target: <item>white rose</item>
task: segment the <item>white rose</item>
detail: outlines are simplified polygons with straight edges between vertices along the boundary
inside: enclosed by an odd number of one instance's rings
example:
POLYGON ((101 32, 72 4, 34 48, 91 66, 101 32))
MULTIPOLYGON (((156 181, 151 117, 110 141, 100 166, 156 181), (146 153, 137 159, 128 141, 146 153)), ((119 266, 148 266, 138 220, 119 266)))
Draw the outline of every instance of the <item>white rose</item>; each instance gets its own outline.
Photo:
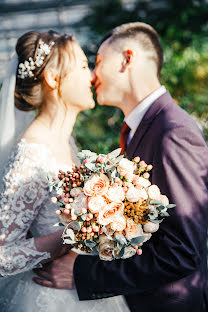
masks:
POLYGON ((149 187, 151 185, 150 181, 142 177, 139 177, 137 181, 138 181, 137 184, 144 187, 145 188, 149 187))
POLYGON ((152 233, 156 232, 159 228, 159 224, 158 223, 148 222, 144 225, 143 224, 143 228, 145 232, 152 233))
POLYGON ((160 194, 161 196, 160 191, 160 190, 157 185, 151 185, 148 190, 148 194, 150 198, 150 199, 155 200, 160 200, 160 194))
POLYGON ((141 224, 136 224, 132 219, 128 218, 127 219, 127 223, 125 231, 126 235, 126 237, 129 241, 130 240, 135 237, 142 236, 144 235, 143 230, 141 224))
POLYGON ((134 170, 134 166, 133 162, 132 162, 129 160, 125 158, 124 158, 119 162, 118 166, 118 170, 120 173, 120 170, 123 171, 133 174, 134 170))
POLYGON ((129 246, 125 248, 124 255, 120 258, 124 259, 129 258, 135 255, 136 253, 136 249, 132 248, 134 247, 129 246))
POLYGON ((99 248, 98 246, 99 255, 100 259, 105 261, 109 261, 113 260, 112 258, 112 254, 114 247, 114 242, 108 239, 106 235, 104 234, 103 234, 99 236, 99 248))
POLYGON ((162 195, 160 195, 160 199, 159 199, 161 203, 165 206, 169 205, 169 201, 167 197, 168 196, 162 195))
POLYGON ((138 202, 140 200, 142 201, 147 199, 148 198, 147 191, 146 193, 145 189, 138 189, 132 186, 133 187, 130 187, 126 194, 126 197, 128 201, 133 202, 138 202))
POLYGON ((102 196, 92 196, 94 197, 89 197, 88 200, 88 206, 89 210, 93 213, 97 213, 101 211, 107 204, 105 198, 102 196))
POLYGON ((86 197, 84 193, 82 193, 78 196, 77 196, 71 205, 72 209, 74 209, 74 213, 77 215, 80 215, 82 213, 82 209, 85 208, 86 210, 88 206, 87 203, 87 195, 86 197))
POLYGON ((110 225, 113 231, 123 231, 125 229, 126 225, 126 218, 124 216, 120 216, 116 218, 110 225))
POLYGON ((122 187, 121 186, 118 186, 114 187, 110 187, 106 196, 107 196, 108 199, 113 202, 120 202, 124 200, 125 198, 125 194, 122 187))
POLYGON ((72 197, 76 197, 80 195, 83 191, 82 188, 78 187, 77 188, 73 188, 70 192, 70 194, 72 197))

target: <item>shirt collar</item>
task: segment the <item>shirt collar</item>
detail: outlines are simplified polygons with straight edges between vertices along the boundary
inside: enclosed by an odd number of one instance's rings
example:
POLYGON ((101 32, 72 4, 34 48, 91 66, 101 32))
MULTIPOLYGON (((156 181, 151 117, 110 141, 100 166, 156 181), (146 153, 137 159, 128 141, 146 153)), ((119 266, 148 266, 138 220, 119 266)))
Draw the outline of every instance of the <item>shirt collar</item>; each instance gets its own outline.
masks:
POLYGON ((145 114, 150 107, 153 102, 163 94, 167 91, 165 87, 166 86, 161 86, 144 99, 143 101, 139 103, 136 107, 124 120, 130 128, 131 129, 130 136, 132 137, 139 125, 145 114))

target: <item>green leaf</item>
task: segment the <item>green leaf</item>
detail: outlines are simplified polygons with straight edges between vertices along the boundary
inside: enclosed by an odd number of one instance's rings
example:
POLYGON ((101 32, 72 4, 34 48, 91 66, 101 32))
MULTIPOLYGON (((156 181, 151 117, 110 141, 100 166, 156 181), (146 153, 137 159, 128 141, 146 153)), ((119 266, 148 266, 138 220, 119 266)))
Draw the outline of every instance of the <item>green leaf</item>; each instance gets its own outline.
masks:
POLYGON ((120 156, 114 159, 113 161, 116 165, 118 163, 123 159, 124 155, 120 155, 120 156))
POLYGON ((108 154, 109 158, 109 159, 113 159, 119 156, 121 151, 121 148, 119 148, 115 150, 108 154))
POLYGON ((120 251, 116 258, 117 259, 119 259, 123 257, 125 250, 125 246, 123 246, 120 251))
POLYGON ((123 235, 119 234, 116 234, 115 237, 118 242, 122 245, 126 245, 127 244, 127 240, 126 239, 123 235))
POLYGON ((155 224, 160 223, 164 220, 162 219, 159 220, 157 219, 153 220, 150 221, 153 223, 157 223, 155 224))
POLYGON ((161 201, 157 200, 151 200, 150 203, 152 205, 162 205, 161 201))
POLYGON ((170 216, 168 212, 165 211, 161 213, 160 216, 165 217, 166 217, 170 216))
POLYGON ((139 237, 132 238, 130 242, 130 244, 134 246, 138 246, 139 244, 144 242, 146 238, 146 236, 137 236, 139 237))
POLYGON ((94 163, 87 163, 85 164, 86 168, 87 168, 92 171, 96 169, 97 169, 94 163))
POLYGON ((173 208, 177 206, 174 204, 170 204, 165 207, 167 208, 170 209, 168 208, 173 208))
POLYGON ((80 231, 81 227, 79 222, 77 221, 73 221, 72 224, 73 228, 78 231, 80 231))
POLYGON ((156 208, 159 212, 160 212, 166 207, 162 205, 156 208))
POLYGON ((86 240, 85 243, 85 245, 91 249, 95 247, 97 244, 95 241, 86 240))
POLYGON ((57 226, 55 227, 60 226, 66 226, 60 222, 57 223, 52 226, 57 226))

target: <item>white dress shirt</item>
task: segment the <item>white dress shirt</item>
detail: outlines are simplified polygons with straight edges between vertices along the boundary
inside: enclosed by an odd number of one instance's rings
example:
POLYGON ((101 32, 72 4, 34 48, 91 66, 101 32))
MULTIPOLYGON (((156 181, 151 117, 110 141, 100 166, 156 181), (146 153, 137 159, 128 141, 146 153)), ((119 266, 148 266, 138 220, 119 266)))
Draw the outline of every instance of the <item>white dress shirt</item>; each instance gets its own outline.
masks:
POLYGON ((133 137, 139 125, 145 114, 152 104, 156 100, 163 94, 167 91, 165 87, 166 86, 161 86, 144 99, 143 101, 139 103, 136 107, 124 120, 127 124, 131 130, 130 131, 127 141, 127 144, 130 144, 129 143, 133 137))

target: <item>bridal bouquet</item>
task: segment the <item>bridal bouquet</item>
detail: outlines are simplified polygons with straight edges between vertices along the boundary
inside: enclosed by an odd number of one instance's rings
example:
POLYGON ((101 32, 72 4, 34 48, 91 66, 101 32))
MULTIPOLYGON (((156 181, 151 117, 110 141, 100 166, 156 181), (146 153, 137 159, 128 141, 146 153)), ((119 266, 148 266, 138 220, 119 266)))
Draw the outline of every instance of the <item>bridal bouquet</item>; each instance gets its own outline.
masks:
POLYGON ((57 193, 57 197, 52 197, 51 202, 59 204, 59 209, 55 212, 60 216, 60 221, 57 225, 66 225, 62 237, 65 244, 72 244, 77 248, 90 253, 95 248, 98 252, 101 260, 125 259, 136 254, 141 255, 142 251, 141 247, 143 243, 150 239, 152 234, 158 230, 159 224, 165 217, 169 216, 167 209, 176 206, 170 203, 166 196, 161 194, 157 185, 151 185, 149 179, 150 175, 148 171, 152 170, 152 165, 148 165, 137 156, 131 161, 125 158, 120 153, 121 149, 118 149, 106 155, 102 154, 99 155, 88 150, 84 150, 77 154, 82 164, 78 167, 75 165, 71 171, 64 172, 60 170, 58 175, 59 183, 51 181, 51 190, 54 189, 57 193))

